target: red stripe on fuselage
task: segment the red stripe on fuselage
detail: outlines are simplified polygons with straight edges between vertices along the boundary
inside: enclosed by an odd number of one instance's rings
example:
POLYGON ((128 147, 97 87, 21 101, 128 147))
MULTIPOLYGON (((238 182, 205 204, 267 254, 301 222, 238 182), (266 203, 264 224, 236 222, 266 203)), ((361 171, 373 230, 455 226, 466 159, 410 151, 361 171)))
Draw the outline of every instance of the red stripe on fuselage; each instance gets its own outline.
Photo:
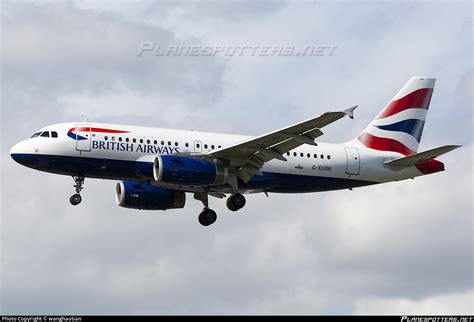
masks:
POLYGON ((402 154, 406 156, 413 154, 417 151, 413 151, 398 141, 394 140, 394 139, 378 137, 370 134, 364 131, 358 138, 366 147, 377 150, 384 151, 388 151, 397 152, 402 154))
POLYGON ((382 111, 377 117, 376 119, 384 118, 398 113, 407 109, 415 108, 424 109, 428 109, 433 91, 433 88, 422 88, 410 93, 403 97, 399 99, 391 101, 382 111))
POLYGON ((110 129, 98 128, 90 127, 92 128, 86 127, 81 127, 77 128, 72 128, 67 132, 75 132, 73 131, 82 132, 89 132, 89 128, 91 132, 108 133, 129 133, 129 131, 116 130, 110 129))

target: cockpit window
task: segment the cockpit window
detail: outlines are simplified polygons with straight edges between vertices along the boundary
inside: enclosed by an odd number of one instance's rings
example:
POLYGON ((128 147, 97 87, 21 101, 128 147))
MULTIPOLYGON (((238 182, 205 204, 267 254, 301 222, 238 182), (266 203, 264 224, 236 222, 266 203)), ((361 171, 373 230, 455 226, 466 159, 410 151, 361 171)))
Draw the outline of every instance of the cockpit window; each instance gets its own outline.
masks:
POLYGON ((54 131, 48 132, 50 131, 39 131, 41 132, 37 132, 32 135, 31 138, 41 137, 45 137, 47 138, 51 137, 54 138, 58 138, 58 132, 54 131))

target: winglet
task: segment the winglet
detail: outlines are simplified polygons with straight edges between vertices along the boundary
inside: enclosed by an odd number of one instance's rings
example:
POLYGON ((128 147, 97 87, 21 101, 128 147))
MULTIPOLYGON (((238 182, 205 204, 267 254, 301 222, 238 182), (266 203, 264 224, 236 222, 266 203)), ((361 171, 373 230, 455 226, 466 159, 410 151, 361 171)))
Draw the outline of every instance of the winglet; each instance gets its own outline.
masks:
POLYGON ((354 112, 353 114, 354 110, 359 106, 355 105, 357 106, 354 106, 343 111, 344 114, 348 116, 352 119, 354 119, 354 112))

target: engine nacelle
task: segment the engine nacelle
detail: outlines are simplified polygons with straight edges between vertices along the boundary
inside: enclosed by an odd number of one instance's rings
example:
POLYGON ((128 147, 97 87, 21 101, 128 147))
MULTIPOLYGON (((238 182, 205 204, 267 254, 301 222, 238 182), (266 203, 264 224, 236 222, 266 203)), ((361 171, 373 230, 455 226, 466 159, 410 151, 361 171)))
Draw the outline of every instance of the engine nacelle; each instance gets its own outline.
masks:
POLYGON ((116 201, 119 206, 127 208, 149 210, 162 210, 180 208, 184 207, 186 198, 184 192, 175 190, 171 190, 159 187, 152 186, 137 182, 126 181, 122 181, 116 184, 116 201))
POLYGON ((216 185, 225 183, 228 175, 228 169, 205 160, 188 157, 172 155, 160 155, 155 158, 153 168, 153 172, 155 181, 160 183, 169 183, 185 185, 216 185))

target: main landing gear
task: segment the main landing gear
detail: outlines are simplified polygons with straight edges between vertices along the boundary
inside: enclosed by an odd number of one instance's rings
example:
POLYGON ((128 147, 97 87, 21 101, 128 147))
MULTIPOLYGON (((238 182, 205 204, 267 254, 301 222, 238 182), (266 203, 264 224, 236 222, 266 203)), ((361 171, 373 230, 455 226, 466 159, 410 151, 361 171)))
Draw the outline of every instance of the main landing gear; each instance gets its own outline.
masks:
MULTIPOLYGON (((203 202, 204 207, 203 211, 199 214, 198 219, 199 223, 204 226, 208 226, 214 223, 217 219, 217 215, 215 211, 209 208, 208 196, 208 192, 194 192, 194 198, 203 202)), ((236 211, 244 207, 246 203, 246 199, 242 194, 238 193, 234 193, 228 198, 226 203, 229 210, 236 211)))
POLYGON ((82 202, 82 198, 80 194, 80 193, 83 188, 85 178, 82 176, 73 176, 73 180, 75 181, 75 185, 74 185, 76 192, 75 194, 70 197, 70 203, 75 206, 82 202))
POLYGON ((232 195, 227 199, 226 204, 229 210, 234 211, 240 210, 240 209, 244 207, 246 203, 246 199, 245 198, 242 194, 238 193, 236 193, 232 195))
POLYGON ((204 208, 202 212, 199 214, 198 219, 200 224, 204 226, 208 226, 212 224, 217 220, 217 216, 216 212, 211 209, 207 208, 204 208))
POLYGON ((203 211, 199 214, 198 219, 199 223, 204 226, 208 226, 212 224, 217 220, 217 216, 216 212, 209 208, 208 196, 208 192, 198 192, 194 193, 194 198, 203 202, 204 207, 203 211))

